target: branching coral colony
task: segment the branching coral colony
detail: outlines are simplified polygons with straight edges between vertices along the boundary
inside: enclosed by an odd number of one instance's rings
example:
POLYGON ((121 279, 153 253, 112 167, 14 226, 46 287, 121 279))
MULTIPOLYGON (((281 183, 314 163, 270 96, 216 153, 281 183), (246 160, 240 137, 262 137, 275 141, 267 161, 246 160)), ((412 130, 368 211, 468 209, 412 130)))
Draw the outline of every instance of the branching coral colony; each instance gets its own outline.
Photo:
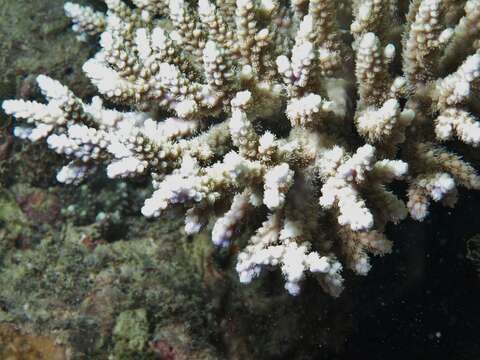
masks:
POLYGON ((37 81, 49 104, 7 99, 3 104, 4 111, 27 123, 14 129, 16 136, 34 141, 45 139, 51 148, 72 160, 57 173, 59 182, 76 184, 101 164, 106 164, 108 177, 152 176, 154 191, 141 210, 146 217, 158 217, 170 206, 186 207, 185 232, 197 233, 210 218, 216 218, 211 238, 217 246, 229 246, 239 225, 253 215, 264 214, 264 221, 238 255, 236 267, 241 282, 248 283, 264 269, 281 268, 287 292, 297 295, 306 272, 313 273, 325 291, 337 297, 343 288, 342 264, 362 276, 370 270, 368 254, 382 255, 391 251, 392 243, 382 234, 387 222, 397 223, 409 214, 418 221, 426 218, 431 200, 454 206, 458 185, 473 189, 480 189, 480 180, 472 166, 440 145, 447 140, 458 140, 474 147, 480 145, 480 126, 474 114, 480 110, 480 0, 414 0, 407 9, 395 0, 283 0, 198 0, 132 0, 135 9, 118 0, 105 0, 109 10, 105 14, 68 2, 64 6, 80 39, 100 35, 100 51, 82 67, 105 100, 129 112, 106 108, 98 96, 88 105, 58 82, 40 74, 37 81), (396 197, 385 185, 399 178, 408 184, 407 203, 396 197))

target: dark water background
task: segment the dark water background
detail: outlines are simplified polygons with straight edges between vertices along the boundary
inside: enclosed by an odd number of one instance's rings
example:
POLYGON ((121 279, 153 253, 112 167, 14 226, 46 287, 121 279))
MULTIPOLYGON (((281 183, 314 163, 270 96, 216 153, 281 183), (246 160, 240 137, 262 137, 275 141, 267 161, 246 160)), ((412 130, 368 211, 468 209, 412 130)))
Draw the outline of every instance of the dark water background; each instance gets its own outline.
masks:
POLYGON ((367 279, 369 291, 358 289, 364 306, 364 313, 361 305, 353 315, 360 319, 359 326, 348 341, 346 357, 350 359, 406 359, 480 359, 480 283, 477 269, 467 257, 467 240, 478 233, 480 228, 480 193, 461 191, 460 204, 453 211, 437 206, 433 207, 430 215, 422 224, 409 220, 391 230, 394 241, 394 253, 375 262, 374 270, 367 279))

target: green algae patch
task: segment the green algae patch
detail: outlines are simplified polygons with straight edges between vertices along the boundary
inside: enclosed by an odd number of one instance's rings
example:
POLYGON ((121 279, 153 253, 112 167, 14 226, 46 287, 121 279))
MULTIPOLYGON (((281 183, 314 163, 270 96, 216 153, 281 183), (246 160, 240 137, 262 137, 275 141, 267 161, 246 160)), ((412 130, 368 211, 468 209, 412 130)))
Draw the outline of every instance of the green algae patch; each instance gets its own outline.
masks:
POLYGON ((136 352, 141 352, 145 349, 148 338, 148 327, 147 314, 145 309, 137 309, 135 310, 128 310, 120 313, 116 320, 116 323, 113 332, 116 342, 115 346, 118 348, 124 348, 136 352))
POLYGON ((6 250, 11 248, 22 242, 22 239, 29 237, 28 221, 17 203, 13 194, 7 190, 0 190, 0 256, 4 255, 6 250))
POLYGON ((136 220, 129 228, 138 236, 132 241, 120 240, 112 243, 85 241, 100 236, 92 226, 75 226, 70 223, 64 224, 61 229, 48 234, 30 249, 7 251, 0 273, 0 302, 3 306, 0 322, 13 323, 36 334, 48 334, 54 331, 58 342, 64 344, 75 356, 86 356, 90 359, 121 358, 127 353, 129 359, 148 359, 158 353, 157 333, 166 331, 172 323, 179 324, 188 336, 188 348, 210 354, 209 359, 216 359, 215 351, 207 342, 216 326, 209 323, 214 320, 208 317, 209 307, 201 278, 177 242, 186 240, 178 237, 178 221, 173 219, 145 226, 145 222, 136 220))

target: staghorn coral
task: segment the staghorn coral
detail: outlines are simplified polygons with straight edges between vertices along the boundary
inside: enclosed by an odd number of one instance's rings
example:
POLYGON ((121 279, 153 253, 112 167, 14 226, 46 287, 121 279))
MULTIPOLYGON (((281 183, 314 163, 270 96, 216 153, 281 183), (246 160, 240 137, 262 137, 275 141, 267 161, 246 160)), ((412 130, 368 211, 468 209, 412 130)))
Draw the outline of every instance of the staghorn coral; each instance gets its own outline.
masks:
POLYGON ((186 209, 185 232, 195 234, 213 217, 212 241, 219 246, 230 246, 241 223, 261 213, 265 220, 239 253, 236 268, 241 282, 248 283, 264 269, 280 268, 285 278, 285 288, 295 296, 307 271, 313 274, 327 293, 337 297, 343 289, 342 264, 362 276, 370 270, 369 256, 390 253, 392 245, 383 233, 387 222, 397 223, 410 214, 415 220, 425 219, 431 200, 454 206, 459 185, 472 189, 480 189, 480 180, 473 167, 442 145, 445 140, 458 140, 475 147, 480 144, 480 126, 475 115, 480 111, 477 96, 480 89, 480 29, 478 24, 480 1, 412 0, 407 12, 393 0, 340 1, 320 0, 281 2, 265 0, 228 0, 188 2, 183 0, 133 0, 133 9, 119 0, 105 0, 109 10, 105 14, 69 2, 64 7, 81 39, 100 35, 100 51, 82 67, 105 101, 95 96, 88 105, 58 82, 42 74, 36 78, 48 104, 10 99, 2 104, 6 113, 27 121, 13 130, 16 136, 33 141, 45 139, 50 147, 71 160, 56 176, 60 182, 76 184, 104 163, 109 177, 151 176, 155 192, 145 202, 141 212, 148 217, 158 217, 169 207, 182 206, 186 209), (408 183, 407 204, 384 185, 400 179, 408 183))

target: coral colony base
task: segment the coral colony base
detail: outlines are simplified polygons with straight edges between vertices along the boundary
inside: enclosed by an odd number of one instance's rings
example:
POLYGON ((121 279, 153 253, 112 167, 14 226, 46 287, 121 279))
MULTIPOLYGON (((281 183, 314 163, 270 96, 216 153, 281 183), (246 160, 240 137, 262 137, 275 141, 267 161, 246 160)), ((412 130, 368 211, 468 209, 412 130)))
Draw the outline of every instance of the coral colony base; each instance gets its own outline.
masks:
POLYGON ((68 2, 64 7, 80 40, 100 36, 100 51, 82 67, 103 98, 95 96, 88 105, 60 83, 44 75, 36 78, 48 104, 13 99, 2 102, 5 112, 26 121, 14 128, 15 136, 33 141, 46 140, 50 148, 71 160, 56 176, 61 183, 76 184, 103 163, 109 177, 151 176, 155 192, 145 202, 141 213, 148 217, 159 217, 168 207, 181 206, 186 209, 185 232, 196 233, 213 217, 212 241, 219 247, 229 247, 241 222, 262 213, 265 220, 239 253, 236 268, 242 283, 249 283, 264 269, 281 268, 287 291, 296 296, 307 271, 313 274, 326 292, 337 297, 343 289, 342 267, 364 276, 370 269, 369 256, 390 253, 392 245, 383 232, 387 222, 397 223, 408 215, 420 221, 426 217, 431 200, 451 207, 455 205, 458 185, 471 189, 480 189, 480 179, 472 166, 441 144, 446 141, 460 141, 475 148, 480 142, 480 125, 475 116, 480 110, 480 0, 413 0, 407 8, 394 0, 299 0, 285 1, 263 0, 133 0, 134 9, 119 0, 105 0, 108 10, 106 14, 68 2), (385 186, 395 180, 403 180, 408 186, 406 204, 385 186))

